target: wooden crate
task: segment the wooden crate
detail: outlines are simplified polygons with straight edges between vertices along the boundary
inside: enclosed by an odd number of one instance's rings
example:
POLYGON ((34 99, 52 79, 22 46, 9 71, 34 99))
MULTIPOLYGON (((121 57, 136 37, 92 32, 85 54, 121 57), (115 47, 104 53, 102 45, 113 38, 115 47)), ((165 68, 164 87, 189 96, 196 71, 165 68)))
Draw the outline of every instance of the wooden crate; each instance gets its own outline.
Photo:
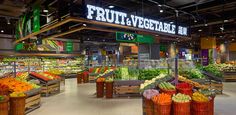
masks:
POLYGON ((128 94, 135 93, 139 93, 139 90, 140 86, 116 86, 114 90, 115 90, 115 94, 125 94, 130 93, 128 94))
POLYGON ((230 74, 224 74, 224 80, 227 81, 236 81, 236 73, 232 74, 234 73, 230 74))
POLYGON ((25 109, 26 111, 26 113, 28 113, 35 110, 36 109, 40 107, 41 103, 41 88, 37 89, 35 89, 25 93, 27 94, 25 109))
POLYGON ((211 89, 215 89, 217 94, 222 94, 223 92, 223 86, 222 82, 220 83, 212 82, 209 84, 206 85, 211 89))
POLYGON ((48 85, 46 84, 42 86, 42 93, 41 91, 42 96, 48 96, 59 93, 60 91, 60 82, 59 82, 52 84, 48 85))

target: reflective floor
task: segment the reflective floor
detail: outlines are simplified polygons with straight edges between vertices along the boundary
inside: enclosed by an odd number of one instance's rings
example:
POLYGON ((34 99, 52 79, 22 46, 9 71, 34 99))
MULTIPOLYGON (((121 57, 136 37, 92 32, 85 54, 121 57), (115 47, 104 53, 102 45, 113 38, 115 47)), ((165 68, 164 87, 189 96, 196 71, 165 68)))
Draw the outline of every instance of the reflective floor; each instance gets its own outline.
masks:
MULTIPOLYGON (((76 79, 67 79, 66 82, 65 89, 62 93, 49 97, 43 98, 42 101, 42 106, 38 109, 28 114, 29 115, 142 115, 142 102, 140 98, 130 98, 132 99, 126 98, 105 99, 101 99, 95 98, 95 84, 87 84, 77 85, 76 83, 76 79)), ((225 90, 223 95, 219 95, 216 97, 215 106, 215 115, 235 115, 236 113, 236 91, 235 86, 236 88, 236 82, 234 83, 225 83, 224 86, 225 90)))

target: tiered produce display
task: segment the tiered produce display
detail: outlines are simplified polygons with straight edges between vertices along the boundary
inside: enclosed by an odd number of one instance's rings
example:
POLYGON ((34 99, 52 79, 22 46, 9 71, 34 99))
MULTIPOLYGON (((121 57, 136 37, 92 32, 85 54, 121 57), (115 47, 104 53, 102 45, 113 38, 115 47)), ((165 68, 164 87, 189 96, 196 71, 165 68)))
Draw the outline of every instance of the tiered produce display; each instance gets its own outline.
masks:
POLYGON ((31 72, 30 74, 30 78, 32 79, 36 79, 40 81, 40 85, 42 86, 42 90, 41 94, 44 96, 48 96, 59 93, 60 91, 60 85, 61 77, 50 73, 48 72, 37 73, 35 72, 31 72))
POLYGON ((176 85, 176 87, 172 84, 168 82, 163 82, 158 85, 160 87, 156 89, 148 89, 144 90, 143 95, 143 103, 143 110, 145 115, 192 115, 190 114, 199 115, 213 115, 214 113, 214 102, 215 92, 214 94, 211 90, 201 89, 197 90, 196 87, 192 86, 189 84, 184 82, 176 85), (186 89, 192 88, 191 89, 188 94, 185 94, 180 91, 182 90, 177 90, 177 94, 168 94, 168 92, 163 92, 162 89, 166 89, 173 90, 177 88, 186 89), (195 89, 196 90, 194 93, 190 93, 195 89), (161 93, 160 93, 156 90, 160 90, 161 93), (150 99, 151 96, 151 101, 150 99))

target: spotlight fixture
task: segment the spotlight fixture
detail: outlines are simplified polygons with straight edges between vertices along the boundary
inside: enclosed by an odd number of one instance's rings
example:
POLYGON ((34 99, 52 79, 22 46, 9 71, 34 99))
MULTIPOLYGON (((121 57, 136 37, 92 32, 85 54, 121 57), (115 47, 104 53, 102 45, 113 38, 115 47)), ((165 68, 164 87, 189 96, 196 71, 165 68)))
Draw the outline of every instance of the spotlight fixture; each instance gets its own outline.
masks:
POLYGON ((219 36, 221 38, 224 36, 219 36))
POLYGON ((230 20, 225 19, 224 22, 228 22, 230 20))
POLYGON ((4 33, 4 30, 1 30, 1 33, 4 33))
POLYGON ((116 6, 110 5, 109 4, 108 8, 112 8, 111 9, 115 7, 116 6))
POLYGON ((82 25, 86 27, 87 26, 85 23, 82 25))
POLYGON ((197 31, 201 32, 203 30, 200 29, 197 31))
POLYGON ((163 9, 160 9, 160 13, 163 13, 164 12, 163 9))
POLYGON ((205 22, 204 26, 208 26, 207 22, 206 24, 205 22))
POLYGON ((224 28, 223 26, 219 28, 221 29, 219 30, 222 30, 223 32, 224 28))
POLYGON ((44 13, 48 13, 48 10, 46 9, 43 10, 44 13))
POLYGON ((197 23, 197 20, 194 20, 195 23, 197 23))
POLYGON ((171 21, 170 24, 173 24, 175 22, 171 21))

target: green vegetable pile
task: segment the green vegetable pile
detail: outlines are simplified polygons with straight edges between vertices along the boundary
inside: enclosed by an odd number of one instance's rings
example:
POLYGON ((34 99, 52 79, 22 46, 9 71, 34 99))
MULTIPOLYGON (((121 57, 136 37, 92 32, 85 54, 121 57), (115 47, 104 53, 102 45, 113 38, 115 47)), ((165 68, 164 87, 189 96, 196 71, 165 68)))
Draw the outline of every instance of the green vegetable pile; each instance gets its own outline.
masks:
POLYGON ((159 86, 161 89, 170 90, 175 90, 175 86, 168 82, 163 82, 159 84, 159 86))
POLYGON ((205 78, 205 77, 201 72, 199 69, 187 69, 181 70, 180 68, 179 73, 180 75, 185 77, 189 79, 198 79, 205 78))
POLYGON ((223 73, 221 71, 223 67, 223 65, 219 64, 211 64, 207 66, 205 66, 201 69, 204 69, 202 70, 208 72, 212 74, 217 77, 223 77, 223 73))
POLYGON ((117 69, 114 71, 115 77, 116 75, 115 79, 124 80, 150 80, 155 77, 161 74, 162 72, 163 74, 167 73, 167 70, 155 69, 141 69, 131 68, 125 67, 121 67, 117 69))

